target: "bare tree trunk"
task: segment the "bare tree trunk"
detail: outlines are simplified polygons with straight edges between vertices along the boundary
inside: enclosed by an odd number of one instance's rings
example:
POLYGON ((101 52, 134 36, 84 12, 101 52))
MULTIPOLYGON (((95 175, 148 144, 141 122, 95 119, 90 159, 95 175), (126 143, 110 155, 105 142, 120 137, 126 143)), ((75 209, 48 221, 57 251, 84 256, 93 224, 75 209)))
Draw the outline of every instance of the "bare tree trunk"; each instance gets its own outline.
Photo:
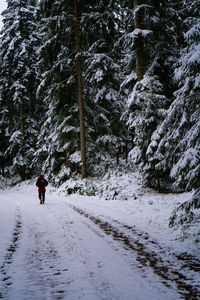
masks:
POLYGON ((80 127, 80 131, 81 151, 82 171, 82 178, 86 178, 87 177, 86 164, 86 153, 85 138, 85 134, 84 115, 83 96, 82 81, 82 76, 81 59, 79 55, 78 55, 80 51, 80 43, 79 28, 78 13, 78 9, 77 0, 74 0, 74 6, 75 26, 75 36, 76 46, 77 56, 76 61, 78 77, 78 91, 79 107, 80 127))
POLYGON ((70 148, 70 146, 66 151, 66 163, 67 169, 68 167, 71 171, 71 163, 70 158, 69 158, 71 153, 70 148))
MULTIPOLYGON (((24 137, 25 133, 24 128, 24 111, 23 100, 21 100, 20 105, 20 131, 22 135, 22 143, 21 148, 22 146, 22 152, 24 158, 23 148, 24 150, 24 137)), ((26 174, 25 176, 26 170, 26 166, 24 165, 22 165, 20 169, 20 175, 22 180, 25 180, 26 174)))
POLYGON ((4 163, 4 156, 2 159, 1 165, 2 171, 2 175, 5 176, 4 163))
POLYGON ((3 152, 0 151, 0 174, 2 174, 4 176, 5 175, 4 170, 4 157, 3 152))
MULTIPOLYGON (((143 78, 145 71, 145 60, 144 43, 143 36, 139 34, 137 37, 135 45, 136 49, 135 54, 136 52, 136 70, 138 81, 139 81, 143 78)), ((146 2, 143 0, 134 0, 134 4, 136 9, 138 7, 138 11, 136 11, 135 20, 135 29, 144 29, 144 23, 143 25, 144 17, 144 8, 139 8, 139 6, 140 6, 146 2)))
POLYGON ((118 167, 119 164, 119 150, 116 154, 116 161, 118 167))
POLYGON ((23 112, 24 110, 23 103, 21 100, 20 105, 20 131, 23 137, 24 137, 24 132, 25 134, 24 129, 24 119, 23 112))
MULTIPOLYGON (((183 25, 184 16, 180 16, 179 12, 181 8, 181 3, 177 3, 175 7, 175 9, 177 12, 175 16, 175 20, 174 22, 176 26, 176 40, 178 45, 180 49, 183 48, 184 44, 184 36, 182 27, 183 25)), ((187 18, 187 16, 184 17, 187 18)))
POLYGON ((128 140, 126 140, 125 143, 125 153, 126 165, 128 162, 128 140))
MULTIPOLYGON (((23 97, 21 96, 19 107, 20 121, 20 131, 22 135, 22 144, 21 142, 22 153, 23 159, 25 155, 24 151, 25 139, 24 119, 24 108, 23 97)), ((20 9, 19 18, 20 16, 19 24, 19 28, 20 34, 22 39, 24 39, 24 35, 22 23, 21 8, 21 2, 19 3, 20 9)), ((20 168, 20 175, 22 180, 25 180, 26 174, 26 166, 24 163, 20 168)))
POLYGON ((26 166, 24 165, 22 165, 20 171, 20 175, 22 180, 24 181, 26 178, 26 166))
POLYGON ((160 177, 159 170, 156 171, 157 181, 157 189, 159 193, 160 191, 160 177))

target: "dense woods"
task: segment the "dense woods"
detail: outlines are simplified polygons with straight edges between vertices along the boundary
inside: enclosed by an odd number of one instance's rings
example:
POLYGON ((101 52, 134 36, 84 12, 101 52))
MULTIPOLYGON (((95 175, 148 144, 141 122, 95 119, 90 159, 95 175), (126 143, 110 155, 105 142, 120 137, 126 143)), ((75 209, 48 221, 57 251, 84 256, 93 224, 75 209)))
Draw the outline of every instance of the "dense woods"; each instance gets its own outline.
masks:
POLYGON ((19 176, 23 180, 43 171, 52 181, 56 177, 56 182, 61 183, 68 179, 72 174, 82 174, 82 177, 102 175, 111 167, 118 166, 122 168, 127 164, 137 167, 144 174, 144 181, 147 185, 162 190, 176 186, 181 190, 198 189, 200 174, 200 2, 196 0, 163 0, 159 1, 149 0, 101 0, 97 1, 41 0, 7 0, 8 6, 3 13, 3 26, 0 39, 0 153, 1 175, 6 176, 19 176))

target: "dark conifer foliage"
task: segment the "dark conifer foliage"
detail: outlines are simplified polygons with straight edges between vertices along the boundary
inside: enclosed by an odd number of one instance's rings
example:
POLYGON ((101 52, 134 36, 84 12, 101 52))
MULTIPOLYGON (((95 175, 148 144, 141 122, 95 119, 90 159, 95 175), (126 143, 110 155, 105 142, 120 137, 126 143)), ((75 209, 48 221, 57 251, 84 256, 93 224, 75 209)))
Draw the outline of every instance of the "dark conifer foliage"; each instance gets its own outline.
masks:
POLYGON ((149 160, 149 145, 151 142, 151 138, 154 132, 161 122, 165 119, 166 111, 173 99, 173 93, 175 86, 172 81, 171 76, 173 72, 173 64, 175 61, 177 53, 176 48, 176 42, 174 37, 175 27, 170 17, 168 2, 164 1, 135 1, 134 12, 134 22, 135 26, 132 31, 125 36, 125 43, 130 54, 129 46, 135 54, 135 65, 133 62, 133 68, 136 72, 132 71, 127 77, 122 85, 123 88, 128 88, 130 92, 127 103, 127 123, 134 138, 134 146, 130 154, 132 160, 139 165, 144 172, 146 179, 151 178, 157 178, 157 173, 155 169, 156 160, 149 160), (132 81, 132 87, 130 84, 132 81))
POLYGON ((23 179, 25 174, 43 170, 58 184, 66 180, 74 172, 81 173, 80 104, 80 94, 82 99, 82 119, 85 129, 85 152, 88 175, 99 175, 105 173, 107 167, 119 164, 119 155, 126 157, 128 148, 130 166, 138 166, 147 184, 160 189, 174 183, 183 189, 198 188, 199 184, 199 118, 199 31, 200 9, 198 0, 163 0, 159 1, 149 0, 94 1, 44 0, 38 1, 8 0, 8 8, 4 13, 4 26, 2 32, 0 50, 1 78, 0 104, 1 108, 0 113, 1 117, 0 166, 1 173, 6 173, 8 166, 12 174, 20 173, 23 179), (75 14, 74 3, 78 7, 75 14))
POLYGON ((160 127, 157 130, 157 147, 154 156, 159 158, 157 166, 162 172, 167 170, 173 179, 175 184, 187 189, 196 188, 199 186, 200 166, 199 156, 200 152, 200 128, 199 117, 200 113, 199 106, 199 91, 200 82, 199 78, 200 66, 199 48, 200 42, 200 6, 199 2, 192 1, 186 1, 185 5, 182 6, 181 11, 186 17, 184 27, 186 31, 184 33, 184 47, 180 51, 180 57, 176 64, 175 75, 174 75, 178 88, 174 95, 175 99, 167 111, 167 115, 160 127), (190 9, 192 5, 193 9, 191 13, 190 9))
POLYGON ((118 158, 119 151, 124 145, 126 136, 123 122, 121 121, 121 117, 124 110, 124 105, 120 91, 120 71, 121 67, 116 43, 120 36, 120 11, 117 1, 100 1, 95 4, 89 5, 82 15, 81 21, 82 35, 82 49, 85 56, 84 67, 84 91, 87 103, 86 102, 87 129, 87 136, 89 144, 90 161, 93 165, 97 162, 107 160, 107 164, 114 158, 118 158))
POLYGON ((80 2, 79 4, 77 0, 74 0, 74 11, 75 31, 75 41, 76 57, 77 79, 78 99, 79 106, 79 110, 80 130, 80 141, 81 159, 81 163, 82 177, 83 179, 87 177, 86 153, 85 132, 85 121, 84 114, 83 85, 82 70, 81 55, 80 36, 81 32, 79 19, 80 17, 79 12, 80 2))
POLYGON ((117 53, 114 47, 116 40, 119 36, 119 16, 117 16, 118 7, 114 1, 106 2, 101 1, 92 6, 90 1, 78 1, 79 41, 79 48, 77 52, 75 33, 74 6, 66 1, 41 1, 40 6, 41 17, 40 26, 43 39, 39 52, 39 68, 41 76, 41 83, 38 89, 38 99, 43 98, 47 110, 46 120, 41 129, 38 145, 42 145, 37 152, 35 162, 39 165, 43 165, 45 171, 57 176, 63 180, 75 169, 80 169, 80 148, 78 102, 79 90, 76 63, 78 58, 82 71, 82 93, 84 105, 84 119, 86 127, 86 138, 87 156, 89 160, 89 171, 94 173, 95 161, 100 159, 104 160, 108 154, 107 161, 117 157, 119 150, 124 144, 125 129, 120 119, 123 112, 122 98, 119 92, 120 88, 120 65, 117 61, 117 53))
POLYGON ((13 174, 20 174, 22 179, 31 174, 30 165, 35 148, 35 141, 37 133, 37 122, 35 114, 36 109, 35 104, 35 92, 37 72, 35 67, 36 57, 36 47, 38 44, 38 38, 36 34, 37 30, 36 19, 36 9, 34 1, 13 0, 8 2, 8 8, 3 12, 4 20, 4 25, 1 34, 0 54, 1 62, 0 82, 1 88, 1 134, 3 135, 4 147, 2 150, 6 159, 6 167, 11 167, 10 171, 13 174))
POLYGON ((80 162, 79 145, 79 126, 76 77, 75 52, 74 20, 73 13, 73 3, 66 1, 49 1, 43 0, 40 4, 40 34, 42 37, 42 44, 39 50, 39 60, 38 65, 41 81, 37 91, 38 99, 43 99, 44 103, 44 112, 45 120, 41 128, 38 140, 38 149, 35 161, 36 165, 54 178, 55 174, 63 180, 67 178, 76 163, 80 162))

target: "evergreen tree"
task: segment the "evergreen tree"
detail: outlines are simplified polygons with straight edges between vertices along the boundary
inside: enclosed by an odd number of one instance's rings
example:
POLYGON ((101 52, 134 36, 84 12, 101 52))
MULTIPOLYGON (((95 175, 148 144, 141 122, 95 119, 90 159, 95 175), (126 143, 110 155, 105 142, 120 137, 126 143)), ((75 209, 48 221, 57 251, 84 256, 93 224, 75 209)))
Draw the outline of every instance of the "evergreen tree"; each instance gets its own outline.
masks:
POLYGON ((64 0, 59 2, 55 1, 42 0, 40 3, 40 34, 42 37, 42 45, 39 50, 39 59, 38 66, 40 74, 40 84, 38 90, 38 99, 42 99, 44 103, 44 117, 38 140, 38 148, 35 158, 35 165, 54 178, 56 174, 60 181, 65 180, 70 175, 71 169, 79 168, 80 162, 80 148, 77 87, 75 57, 75 41, 74 30, 73 3, 64 0))
POLYGON ((109 4, 105 1, 91 5, 91 1, 84 1, 78 2, 78 14, 80 25, 79 29, 80 47, 76 56, 75 35, 75 24, 72 17, 74 10, 73 4, 66 1, 57 2, 47 1, 41 1, 41 12, 42 16, 41 25, 41 34, 43 37, 43 45, 40 49, 40 54, 39 67, 41 71, 41 83, 38 90, 38 97, 44 99, 48 109, 47 118, 42 127, 38 145, 44 145, 38 151, 36 155, 36 160, 38 165, 44 161, 44 169, 63 178, 69 175, 70 170, 66 168, 69 164, 78 166, 76 162, 80 163, 80 157, 79 152, 80 146, 78 112, 78 89, 76 65, 77 58, 81 66, 83 75, 82 92, 83 93, 85 110, 84 118, 86 125, 86 133, 87 145, 90 168, 90 172, 94 171, 94 165, 95 159, 102 155, 106 149, 113 157, 117 153, 120 146, 123 145, 122 136, 123 127, 120 118, 122 111, 122 103, 119 92, 119 66, 116 62, 115 52, 113 51, 113 47, 117 32, 117 22, 112 20, 117 19, 112 9, 118 6, 111 0, 109 4), (112 31, 114 34, 113 39, 110 38, 112 31))
POLYGON ((0 56, 1 60, 1 71, 0 75, 1 95, 1 103, 2 127, 6 129, 6 134, 4 129, 0 131, 4 133, 5 139, 7 140, 5 152, 6 160, 11 168, 13 173, 19 173, 23 179, 30 174, 30 170, 29 166, 32 160, 35 146, 35 140, 37 133, 37 123, 35 115, 35 97, 36 75, 35 63, 36 59, 36 47, 38 43, 38 38, 35 34, 37 26, 36 23, 36 5, 35 1, 16 0, 7 0, 8 6, 3 14, 4 20, 4 25, 1 34, 0 56))
POLYGON ((186 47, 181 51, 181 55, 176 69, 175 70, 175 78, 180 87, 175 94, 175 99, 167 112, 167 116, 157 131, 158 135, 156 151, 155 156, 159 157, 157 168, 169 173, 176 185, 180 186, 187 189, 196 188, 199 186, 200 164, 199 156, 200 152, 200 122, 198 116, 200 115, 199 96, 200 76, 199 78, 200 68, 200 59, 199 55, 200 47, 200 16, 199 12, 200 7, 199 2, 187 1, 187 13, 189 20, 186 19, 186 28, 189 29, 185 34, 185 41, 186 47), (193 8, 191 13, 191 8, 190 3, 193 8))
POLYGON ((133 91, 129 95, 128 100, 127 123, 134 136, 134 142, 133 150, 129 153, 134 162, 140 164, 141 170, 145 171, 147 177, 155 177, 155 160, 149 160, 148 157, 149 152, 148 148, 151 141, 151 136, 166 116, 166 110, 172 101, 173 84, 170 79, 170 75, 175 57, 175 53, 173 49, 175 45, 175 41, 172 37, 174 27, 169 14, 169 1, 148 1, 135 1, 134 13, 135 23, 135 27, 133 31, 127 34, 126 39, 126 44, 131 46, 136 54, 136 58, 135 65, 133 64, 136 73, 132 72, 122 85, 125 89, 127 84, 132 81, 134 85, 133 91))
POLYGON ((100 160, 109 163, 113 158, 117 157, 118 163, 118 156, 125 143, 126 134, 125 127, 121 119, 124 108, 120 91, 120 67, 118 51, 116 43, 120 35, 120 27, 119 6, 117 2, 112 0, 108 1, 101 1, 84 8, 84 13, 81 20, 82 36, 82 49, 85 56, 84 73, 84 90, 86 101, 86 111, 87 133, 88 147, 91 170, 96 164, 100 160))

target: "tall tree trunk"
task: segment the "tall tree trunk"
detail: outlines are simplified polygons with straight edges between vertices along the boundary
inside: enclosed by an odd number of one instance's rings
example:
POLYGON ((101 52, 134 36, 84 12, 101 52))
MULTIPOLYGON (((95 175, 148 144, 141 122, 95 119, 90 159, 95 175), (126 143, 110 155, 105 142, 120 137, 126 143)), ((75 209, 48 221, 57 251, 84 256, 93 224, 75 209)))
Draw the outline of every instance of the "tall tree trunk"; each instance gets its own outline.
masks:
MULTIPOLYGON (((21 153, 24 160, 25 155, 24 151, 25 141, 25 137, 24 120, 24 109, 23 96, 21 96, 19 107, 20 112, 20 131, 22 135, 22 141, 21 146, 22 150, 21 153)), ((22 22, 21 9, 22 9, 21 0, 19 3, 19 19, 20 17, 19 24, 19 31, 22 39, 24 40, 24 35, 22 22)), ((26 174, 26 166, 24 163, 20 168, 20 175, 22 180, 25 180, 26 174)))
POLYGON ((0 151, 0 174, 2 174, 4 176, 5 175, 4 170, 4 156, 3 152, 0 151))
POLYGON ((128 140, 126 140, 125 143, 125 153, 126 165, 128 162, 128 140))
POLYGON ((116 154, 116 161, 118 167, 119 164, 119 150, 116 154))
POLYGON ((2 171, 2 175, 5 176, 4 163, 4 157, 2 157, 1 165, 2 171))
MULTIPOLYGON (((22 135, 22 145, 21 143, 22 150, 22 154, 23 158, 25 153, 23 152, 24 150, 24 137, 25 133, 24 128, 24 111, 23 100, 21 100, 20 105, 20 131, 22 135)), ((22 165, 20 169, 20 175, 22 180, 25 180, 26 165, 22 165)))
POLYGON ((70 154, 71 154, 70 147, 66 150, 66 163, 67 169, 68 167, 71 171, 71 167, 70 154))
POLYGON ((24 140, 24 132, 25 134, 24 129, 24 115, 23 117, 24 111, 23 103, 21 100, 20 105, 20 131, 23 137, 23 142, 24 140))
POLYGON ((81 151, 82 171, 82 178, 86 178, 87 177, 86 164, 86 153, 85 138, 85 134, 84 115, 83 96, 82 81, 82 76, 81 59, 79 55, 80 51, 80 43, 79 28, 78 13, 78 9, 77 0, 74 0, 74 7, 75 27, 75 37, 77 56, 76 61, 78 77, 78 91, 79 107, 80 127, 80 131, 81 151))
POLYGON ((160 177, 159 170, 156 170, 157 182, 157 189, 159 193, 160 191, 160 177))
MULTIPOLYGON (((182 15, 178 12, 180 12, 182 7, 181 3, 179 3, 177 2, 175 6, 176 13, 174 22, 176 27, 176 39, 178 46, 180 49, 183 48, 184 44, 184 33, 182 28, 183 26, 184 16, 180 16, 182 15)), ((187 17, 186 15, 185 17, 187 17)))
MULTIPOLYGON (((139 81, 143 78, 145 71, 145 61, 144 42, 143 37, 140 33, 137 37, 135 45, 136 49, 135 51, 136 55, 136 70, 138 81, 139 81)), ((138 6, 138 9, 135 15, 135 29, 145 29, 144 26, 143 21, 144 23, 144 8, 139 8, 139 6, 140 6, 146 2, 143 0, 134 0, 134 4, 136 9, 138 6)))

